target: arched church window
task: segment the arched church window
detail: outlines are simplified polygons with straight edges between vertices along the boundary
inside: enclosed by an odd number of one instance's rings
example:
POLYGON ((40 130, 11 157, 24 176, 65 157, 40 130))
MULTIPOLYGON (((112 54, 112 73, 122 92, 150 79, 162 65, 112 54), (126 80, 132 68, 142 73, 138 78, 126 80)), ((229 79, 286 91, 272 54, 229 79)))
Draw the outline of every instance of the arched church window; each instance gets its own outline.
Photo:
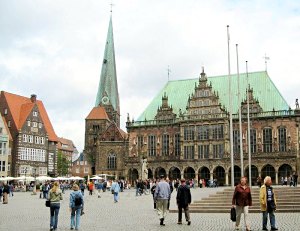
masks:
POLYGON ((108 155, 107 162, 107 168, 110 169, 116 169, 116 154, 112 154, 112 153, 108 155))

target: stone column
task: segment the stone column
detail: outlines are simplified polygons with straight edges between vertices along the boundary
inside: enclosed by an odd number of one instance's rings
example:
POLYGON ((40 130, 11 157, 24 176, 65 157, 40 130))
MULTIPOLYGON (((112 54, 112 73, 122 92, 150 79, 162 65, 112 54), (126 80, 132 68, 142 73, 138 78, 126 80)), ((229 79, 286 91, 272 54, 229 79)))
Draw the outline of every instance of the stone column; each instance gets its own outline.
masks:
POLYGON ((210 180, 213 180, 213 172, 211 172, 210 175, 210 180))
POLYGON ((228 186, 229 184, 229 176, 228 172, 225 172, 225 185, 228 186))
POLYGON ((278 185, 278 171, 276 171, 275 174, 275 184, 278 185))

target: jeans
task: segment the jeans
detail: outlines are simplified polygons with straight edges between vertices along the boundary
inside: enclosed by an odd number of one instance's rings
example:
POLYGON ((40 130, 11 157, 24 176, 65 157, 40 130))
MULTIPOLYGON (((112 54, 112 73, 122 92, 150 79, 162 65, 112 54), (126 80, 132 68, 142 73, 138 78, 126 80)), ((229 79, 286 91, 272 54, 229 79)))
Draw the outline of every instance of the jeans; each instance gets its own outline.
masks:
POLYGON ((81 206, 77 207, 72 208, 71 217, 71 228, 74 228, 75 226, 75 230, 79 229, 80 224, 81 208, 82 210, 81 206), (76 216, 76 220, 75 218, 76 216))
POLYGON ((50 228, 57 229, 58 220, 58 216, 60 207, 60 203, 51 203, 50 206, 50 228))
POLYGON ((264 211, 262 212, 263 216, 263 228, 267 228, 268 215, 269 213, 270 225, 271 223, 271 228, 276 228, 275 216, 274 211, 264 211))
POLYGON ((118 202, 119 197, 118 196, 118 192, 114 192, 114 202, 118 202))
POLYGON ((137 197, 140 192, 140 188, 136 187, 136 195, 137 197))

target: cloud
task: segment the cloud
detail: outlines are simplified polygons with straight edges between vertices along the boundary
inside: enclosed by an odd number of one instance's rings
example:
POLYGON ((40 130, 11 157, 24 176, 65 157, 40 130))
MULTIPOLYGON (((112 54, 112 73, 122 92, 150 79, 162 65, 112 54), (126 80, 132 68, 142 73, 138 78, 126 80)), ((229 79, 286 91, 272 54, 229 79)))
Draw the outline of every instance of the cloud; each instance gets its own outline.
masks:
MULTIPOLYGON (((265 65, 263 57, 266 53, 270 58, 268 65, 268 73, 282 94, 293 107, 298 92, 296 86, 300 85, 298 60, 300 52, 299 42, 300 38, 300 3, 296 1, 264 1, 256 0, 252 1, 220 0, 205 1, 191 0, 186 1, 172 0, 159 1, 133 0, 114 0, 113 21, 118 79, 121 107, 121 126, 125 129, 126 113, 137 119, 150 101, 168 81, 167 69, 169 64, 171 71, 169 80, 192 78, 198 77, 203 64, 208 76, 227 74, 227 49, 226 24, 230 25, 232 72, 236 72, 235 43, 239 43, 240 72, 245 72, 245 60, 249 60, 249 71, 264 71, 265 65)), ((0 14, 0 68, 1 90, 7 91, 26 96, 36 92, 39 99, 43 100, 57 134, 66 138, 72 139, 80 152, 84 147, 84 119, 94 105, 99 81, 109 18, 110 1, 48 0, 41 1, 33 0, 13 1, 1 1, 0 14)))

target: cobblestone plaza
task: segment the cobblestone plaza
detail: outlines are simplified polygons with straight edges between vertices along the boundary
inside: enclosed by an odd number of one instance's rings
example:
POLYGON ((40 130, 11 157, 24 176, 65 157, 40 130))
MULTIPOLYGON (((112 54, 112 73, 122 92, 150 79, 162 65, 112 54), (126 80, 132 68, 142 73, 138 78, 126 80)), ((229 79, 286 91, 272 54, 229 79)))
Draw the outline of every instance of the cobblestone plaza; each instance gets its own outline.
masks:
MULTIPOLYGON (((177 225, 177 213, 171 213, 167 215, 165 228, 160 226, 158 217, 153 207, 152 194, 135 197, 135 190, 131 189, 121 193, 119 203, 113 203, 113 195, 109 192, 102 193, 99 199, 96 194, 89 196, 86 190, 85 197, 85 213, 81 218, 81 225, 80 230, 84 231, 101 230, 182 230, 234 230, 234 225, 229 218, 229 212, 230 208, 228 208, 228 214, 211 214, 195 213, 191 214, 192 225, 187 227, 186 223, 182 225, 177 225)), ((39 199, 39 195, 34 196, 29 192, 24 193, 15 193, 14 197, 10 197, 8 205, 0 204, 1 217, 0 222, 0 230, 7 230, 11 231, 16 230, 49 230, 49 218, 50 214, 49 209, 45 207, 45 199, 39 199)), ((300 230, 300 217, 299 213, 288 213, 290 214, 276 213, 276 219, 279 230, 300 230)), ((64 200, 62 201, 59 215, 58 230, 70 230, 70 215, 68 207, 69 197, 70 190, 64 194, 64 200)), ((193 200, 198 200, 203 197, 223 188, 214 189, 210 188, 200 189, 191 189, 193 200)), ((261 230, 261 213, 256 214, 250 214, 251 224, 252 230, 261 230)), ((175 209, 175 202, 176 192, 172 192, 171 209, 175 209)))

